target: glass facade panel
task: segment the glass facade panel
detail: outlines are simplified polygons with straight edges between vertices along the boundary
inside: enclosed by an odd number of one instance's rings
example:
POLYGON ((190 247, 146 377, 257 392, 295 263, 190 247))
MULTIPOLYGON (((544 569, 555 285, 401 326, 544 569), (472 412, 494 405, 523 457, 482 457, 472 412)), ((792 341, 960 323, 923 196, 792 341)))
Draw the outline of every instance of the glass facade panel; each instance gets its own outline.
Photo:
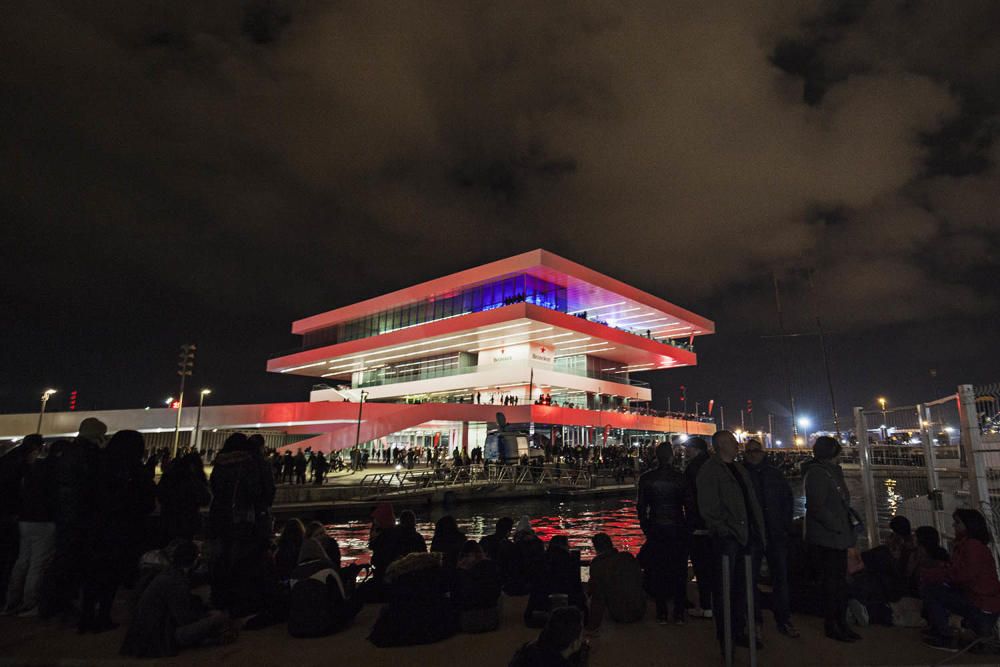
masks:
POLYGON ((563 312, 567 309, 566 289, 529 275, 518 275, 508 277, 483 285, 464 290, 452 296, 410 304, 306 334, 303 341, 304 349, 380 335, 384 333, 441 319, 469 313, 480 312, 517 303, 526 302, 563 312))

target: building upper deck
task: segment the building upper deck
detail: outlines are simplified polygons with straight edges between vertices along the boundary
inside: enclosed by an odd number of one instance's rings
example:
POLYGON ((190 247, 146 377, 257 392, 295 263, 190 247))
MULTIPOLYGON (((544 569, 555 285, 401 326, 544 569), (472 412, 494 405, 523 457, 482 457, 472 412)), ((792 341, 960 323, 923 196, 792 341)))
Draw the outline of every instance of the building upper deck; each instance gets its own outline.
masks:
POLYGON ((376 336, 437 321, 490 310, 522 302, 573 315, 610 327, 664 341, 714 333, 714 323, 681 307, 593 270, 544 250, 539 249, 422 283, 294 322, 292 332, 303 336, 303 351, 376 336))

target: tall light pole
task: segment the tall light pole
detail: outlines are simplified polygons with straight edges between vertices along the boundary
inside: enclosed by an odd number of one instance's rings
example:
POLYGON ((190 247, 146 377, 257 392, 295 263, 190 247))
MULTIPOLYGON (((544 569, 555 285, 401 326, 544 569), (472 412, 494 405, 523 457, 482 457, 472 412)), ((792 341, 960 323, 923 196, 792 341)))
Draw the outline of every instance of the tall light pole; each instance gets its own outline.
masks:
POLYGON ((45 390, 42 394, 40 400, 40 409, 36 431, 36 432, 40 434, 42 429, 42 423, 47 403, 50 397, 58 391, 50 388, 45 390))
POLYGON ((367 391, 361 389, 360 396, 359 407, 357 424, 356 435, 356 441, 354 449, 354 457, 355 459, 360 456, 360 432, 362 417, 363 406, 368 393, 367 391))
POLYGON ((207 395, 211 394, 213 390, 205 388, 200 391, 199 397, 199 401, 196 420, 196 425, 192 434, 190 446, 196 451, 201 452, 200 441, 200 425, 201 413, 205 397, 207 395))
POLYGON ((879 397, 877 400, 880 405, 882 413, 883 418, 882 423, 882 428, 883 442, 888 442, 887 410, 886 412, 887 399, 883 397, 879 397))
POLYGON ((184 399, 184 390, 186 377, 192 375, 196 345, 192 344, 185 344, 180 346, 181 352, 179 357, 177 374, 180 376, 180 384, 174 437, 171 458, 176 458, 179 441, 179 434, 181 422, 181 417, 184 399))

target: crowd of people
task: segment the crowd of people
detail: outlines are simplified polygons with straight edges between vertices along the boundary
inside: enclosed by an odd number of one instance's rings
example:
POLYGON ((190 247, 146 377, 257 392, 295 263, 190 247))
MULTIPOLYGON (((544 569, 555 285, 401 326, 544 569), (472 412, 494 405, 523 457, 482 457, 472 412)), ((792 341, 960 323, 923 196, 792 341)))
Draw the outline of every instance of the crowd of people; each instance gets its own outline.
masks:
MULTIPOLYGON (((925 624, 924 642, 937 648, 958 649, 960 637, 948 619, 957 614, 974 635, 991 636, 1000 612, 1000 590, 987 522, 978 511, 963 508, 953 513, 955 542, 949 555, 935 529, 895 517, 886 544, 861 553, 855 548, 862 521, 854 510, 839 462, 840 444, 834 438, 819 437, 802 469, 807 514, 793 520, 793 496, 785 476, 758 441, 749 439, 742 451, 734 434, 719 430, 709 443, 700 437, 688 438, 680 452, 666 442, 653 448, 650 468, 638 478, 637 513, 645 541, 636 555, 616 549, 607 533, 595 533, 589 581, 582 581, 580 555, 561 534, 542 540, 527 517, 498 519, 493 534, 470 540, 450 514, 438 519, 430 544, 417 529, 416 515, 381 502, 371 512, 368 565, 344 564, 339 546, 320 523, 287 519, 277 534, 271 511, 277 481, 285 479, 287 455, 270 459, 260 436, 229 435, 207 478, 200 455, 189 452, 166 463, 157 482, 140 433, 122 429, 109 438, 105 424, 88 417, 74 439, 47 443, 33 434, 2 459, 4 614, 73 620, 79 633, 102 633, 128 620, 121 653, 144 658, 171 655, 189 647, 233 642, 241 632, 282 624, 292 638, 326 636, 349 626, 366 603, 380 605, 368 638, 377 647, 430 643, 460 633, 490 632, 500 627, 503 597, 526 597, 523 623, 541 631, 537 639, 513 651, 512 665, 585 664, 590 638, 599 637, 604 622, 633 623, 643 620, 650 597, 657 622, 683 624, 694 618, 713 618, 721 649, 729 635, 736 646, 762 646, 763 608, 768 602, 777 632, 791 639, 799 637, 792 613, 820 613, 827 638, 844 643, 862 639, 850 623, 925 624), (697 600, 688 600, 689 562, 697 582, 697 600), (113 602, 127 590, 127 616, 113 602)), ((293 475, 299 475, 299 453, 291 457, 293 475)))

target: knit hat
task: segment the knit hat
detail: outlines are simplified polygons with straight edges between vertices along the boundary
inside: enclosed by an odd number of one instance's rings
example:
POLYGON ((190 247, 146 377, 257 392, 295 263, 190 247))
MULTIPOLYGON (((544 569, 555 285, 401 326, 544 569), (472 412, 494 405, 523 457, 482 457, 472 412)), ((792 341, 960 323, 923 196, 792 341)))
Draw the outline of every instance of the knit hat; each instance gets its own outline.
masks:
POLYGON ((840 452, 841 447, 837 440, 829 436, 819 436, 813 446, 813 454, 816 459, 821 461, 834 458, 840 452))
POLYGON ((532 532, 532 529, 529 516, 527 515, 522 515, 516 526, 515 532, 532 532))

